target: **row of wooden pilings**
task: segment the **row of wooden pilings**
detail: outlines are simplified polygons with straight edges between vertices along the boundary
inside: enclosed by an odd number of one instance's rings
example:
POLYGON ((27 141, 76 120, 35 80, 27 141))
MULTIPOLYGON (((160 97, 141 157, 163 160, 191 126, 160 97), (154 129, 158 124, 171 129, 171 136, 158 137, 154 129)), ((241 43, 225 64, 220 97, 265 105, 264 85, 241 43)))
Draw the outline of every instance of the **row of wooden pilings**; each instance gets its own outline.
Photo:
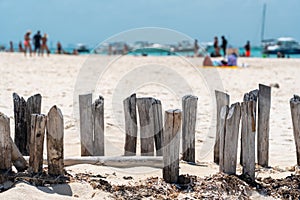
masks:
MULTIPOLYGON (((48 175, 64 175, 64 170, 65 162, 76 164, 85 163, 114 162, 104 157, 104 100, 101 96, 92 105, 92 95, 79 95, 80 119, 81 156, 90 156, 85 159, 64 158, 64 150, 63 143, 64 131, 63 116, 59 108, 53 106, 50 110, 47 116, 41 113, 41 107, 42 97, 38 94, 31 97, 26 101, 15 92, 13 95, 14 104, 15 134, 14 142, 11 138, 9 118, 2 113, 0 117, 0 146, 3 151, 0 152, 0 170, 7 172, 10 171, 13 164, 19 172, 27 170, 32 174, 41 173, 43 169, 44 138, 46 133, 47 143, 46 142, 47 153, 48 175), (23 156, 29 156, 29 169, 27 162, 23 156)), ((163 167, 163 177, 168 182, 176 182, 179 174, 179 157, 181 125, 183 120, 182 132, 184 135, 182 145, 182 149, 186 150, 184 153, 183 159, 190 162, 195 162, 195 130, 197 107, 197 97, 189 95, 183 97, 183 117, 181 110, 177 109, 169 110, 165 111, 165 122, 163 126, 161 101, 153 98, 137 98, 134 94, 124 100, 125 125, 126 139, 124 149, 124 153, 125 157, 131 157, 136 155, 137 131, 137 107, 139 113, 141 141, 141 154, 144 158, 136 160, 132 158, 128 159, 117 158, 116 162, 124 162, 133 163, 137 166, 141 163, 150 161, 154 163, 154 167, 160 166, 163 167), (156 152, 157 159, 153 159, 154 152, 156 152)))
MULTIPOLYGON (((124 156, 137 156, 137 142, 138 126, 140 129, 140 156, 163 156, 163 177, 168 182, 176 182, 179 175, 180 134, 182 133, 182 150, 183 154, 182 159, 188 162, 195 162, 195 131, 197 112, 197 104, 198 98, 195 96, 187 95, 182 98, 182 111, 178 109, 169 110, 165 111, 165 122, 163 125, 162 108, 161 101, 151 97, 137 98, 134 93, 123 101, 125 124, 125 135, 124 156), (138 117, 139 115, 139 127, 138 124, 138 117)), ((81 156, 104 156, 104 98, 101 96, 92 103, 92 94, 79 95, 80 120, 81 146, 81 156)))
MULTIPOLYGON (((79 162, 63 157, 63 137, 64 133, 63 118, 61 111, 55 106, 51 108, 47 116, 41 114, 41 95, 34 95, 26 101, 14 93, 13 97, 14 101, 15 137, 13 142, 10 135, 9 118, 2 114, 0 116, 0 171, 9 171, 13 163, 18 171, 24 171, 28 165, 22 155, 29 155, 29 171, 35 173, 42 173, 43 159, 43 144, 45 132, 47 139, 47 155, 48 173, 54 175, 60 175, 64 173, 64 166, 66 161, 72 164, 87 163, 92 163, 96 160, 105 162, 104 151, 104 98, 100 96, 93 104, 91 94, 79 95, 80 125, 81 153, 86 159, 79 162)), ((195 162, 195 130, 197 115, 197 97, 190 95, 182 97, 182 110, 176 109, 165 111, 164 122, 163 122, 161 101, 154 98, 137 98, 135 93, 123 101, 125 122, 125 134, 124 157, 117 161, 129 161, 125 159, 137 155, 137 139, 138 125, 137 111, 139 116, 141 156, 145 157, 140 162, 146 162, 152 159, 153 163, 163 162, 163 178, 168 182, 176 182, 179 175, 180 134, 182 134, 182 159, 189 162, 195 162), (157 159, 152 158, 156 153, 157 159)), ((269 153, 269 125, 271 98, 271 87, 260 84, 258 89, 245 94, 242 102, 233 104, 229 107, 229 95, 219 91, 215 91, 217 106, 217 117, 216 140, 214 148, 214 162, 220 165, 220 171, 230 174, 236 174, 238 141, 241 137, 241 146, 240 163, 243 167, 243 174, 253 181, 255 180, 255 162, 257 153, 257 163, 264 167, 268 167, 269 153), (255 149, 255 136, 257 132, 257 145, 255 149)), ((300 97, 295 95, 290 101, 294 134, 297 152, 297 164, 300 165, 300 97)), ((136 167, 140 164, 136 162, 136 167)))
POLYGON ((255 180, 255 168, 256 152, 257 154, 257 163, 263 167, 267 167, 269 159, 269 124, 271 100, 271 87, 259 84, 259 89, 251 91, 248 93, 244 94, 243 102, 232 104, 229 108, 230 97, 228 94, 218 91, 215 92, 217 105, 217 119, 216 140, 214 148, 214 162, 219 164, 220 171, 229 174, 236 174, 239 137, 240 139, 240 165, 243 167, 242 174, 253 181, 255 180), (255 142, 256 132, 257 134, 257 148, 255 148, 255 142))

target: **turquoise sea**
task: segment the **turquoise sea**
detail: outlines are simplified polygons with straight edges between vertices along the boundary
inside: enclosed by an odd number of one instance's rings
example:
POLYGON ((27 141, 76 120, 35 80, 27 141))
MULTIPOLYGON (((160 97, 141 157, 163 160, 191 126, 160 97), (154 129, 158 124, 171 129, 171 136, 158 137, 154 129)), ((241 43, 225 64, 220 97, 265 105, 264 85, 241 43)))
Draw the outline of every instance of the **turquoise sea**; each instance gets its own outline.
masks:
MULTIPOLYGON (((147 56, 163 56, 174 55, 189 56, 193 56, 194 54, 194 52, 193 51, 187 52, 181 52, 175 53, 167 51, 161 50, 151 49, 153 50, 149 51, 146 52, 147 56)), ((278 57, 275 55, 263 55, 262 52, 262 48, 260 47, 253 47, 251 50, 251 57, 262 58, 267 57, 274 58, 278 57)), ((129 55, 141 55, 146 53, 142 51, 135 51, 133 52, 129 52, 129 55)), ((289 55, 289 58, 300 58, 300 54, 295 54, 297 55, 289 55)), ((239 49, 239 53, 241 56, 244 52, 244 49, 242 48, 237 48, 239 49)), ((73 48, 65 48, 64 50, 71 53, 73 50, 73 48)), ((49 50, 52 52, 50 53, 55 53, 55 49, 53 48, 49 50)), ((93 49, 90 49, 90 54, 94 53, 93 49)), ((209 54, 212 52, 205 52, 209 54)), ((88 54, 86 53, 80 53, 83 54, 88 54)), ((286 57, 288 57, 287 54, 286 57)))

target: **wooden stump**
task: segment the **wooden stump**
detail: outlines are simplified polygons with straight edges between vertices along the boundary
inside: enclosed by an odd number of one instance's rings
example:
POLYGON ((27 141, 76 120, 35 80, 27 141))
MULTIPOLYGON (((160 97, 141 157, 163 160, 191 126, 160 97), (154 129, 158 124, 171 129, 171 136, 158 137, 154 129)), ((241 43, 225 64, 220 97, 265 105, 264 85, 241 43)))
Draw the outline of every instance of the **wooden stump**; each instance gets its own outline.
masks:
POLYGON ((137 121, 136 102, 136 94, 132 94, 130 97, 126 98, 123 102, 125 119, 125 135, 126 133, 125 140, 124 155, 127 156, 132 156, 136 155, 137 132, 137 121))
POLYGON ((93 154, 93 126, 92 107, 92 94, 88 94, 84 95, 79 95, 79 99, 80 119, 80 130, 81 148, 81 156, 92 156, 93 154))
POLYGON ((12 145, 10 141, 10 122, 9 118, 2 113, 0 113, 0 171, 6 171, 11 170, 12 164, 12 145))
POLYGON ((99 97, 95 102, 92 107, 93 107, 93 111, 94 125, 94 136, 93 151, 93 155, 96 156, 104 156, 104 98, 101 96, 99 96, 99 97))
MULTIPOLYGON (((244 102, 252 101, 254 102, 253 107, 254 117, 253 126, 255 126, 255 133, 256 131, 256 123, 257 115, 256 117, 257 110, 256 112, 257 105, 258 91, 259 93, 258 89, 254 90, 253 90, 248 93, 245 93, 243 99, 244 102)), ((240 157, 240 165, 244 166, 243 165, 243 146, 244 146, 243 142, 244 142, 243 138, 243 134, 241 134, 241 140, 240 157)))
POLYGON ((22 172, 26 170, 28 166, 28 164, 21 153, 18 148, 13 141, 11 137, 10 136, 10 140, 12 147, 12 160, 13 164, 16 168, 18 172, 22 172))
POLYGON ((256 116, 256 102, 254 101, 245 101, 247 102, 242 102, 241 108, 242 120, 241 134, 242 146, 243 151, 242 152, 242 157, 243 175, 250 178, 253 181, 255 181, 255 140, 256 122, 255 124, 256 116))
POLYGON ((29 163, 30 169, 28 170, 34 173, 42 173, 43 169, 43 153, 44 137, 45 133, 46 117, 45 115, 32 114, 31 119, 31 131, 30 150, 30 156, 29 163))
POLYGON ((295 142, 296 147, 297 165, 300 166, 300 97, 296 95, 294 95, 294 96, 290 101, 290 106, 292 119, 293 127, 293 131, 295 142))
POLYGON ((216 102, 217 108, 216 113, 217 111, 216 126, 216 135, 214 149, 214 162, 217 164, 219 164, 219 140, 220 136, 218 134, 220 133, 219 128, 220 130, 220 123, 219 125, 220 119, 220 112, 222 107, 226 105, 229 105, 230 100, 230 96, 227 94, 223 92, 215 90, 216 102))
POLYGON ((27 133, 26 114, 26 102, 23 97, 19 97, 19 95, 13 92, 14 115, 15 127, 15 134, 14 139, 15 143, 19 150, 23 155, 29 155, 29 153, 26 148, 27 140, 27 133))
POLYGON ((264 167, 268 167, 269 151, 269 120, 270 116, 271 96, 271 88, 268 86, 264 86, 266 85, 259 84, 259 88, 258 107, 258 131, 257 148, 258 160, 258 164, 264 167))
POLYGON ((152 104, 154 100, 155 99, 148 97, 150 98, 138 98, 137 101, 137 105, 139 114, 140 128, 140 133, 141 155, 144 156, 153 156, 154 154, 154 126, 153 109, 152 104))
POLYGON ((156 156, 162 156, 163 154, 162 150, 163 142, 163 123, 162 112, 162 108, 161 101, 157 99, 155 99, 152 103, 153 112, 154 124, 154 139, 156 150, 156 156))
POLYGON ((219 126, 220 124, 219 134, 218 134, 220 138, 219 139, 219 170, 220 172, 224 172, 224 157, 225 151, 224 147, 225 145, 226 127, 226 121, 229 109, 228 105, 226 105, 222 107, 220 113, 219 126))
POLYGON ((195 131, 197 116, 197 105, 198 97, 190 95, 187 95, 182 98, 182 114, 183 112, 182 119, 182 144, 183 160, 189 162, 195 162, 195 131))
POLYGON ((236 174, 237 156, 238 138, 239 132, 240 116, 241 118, 240 103, 236 103, 232 105, 231 106, 228 112, 228 114, 226 120, 225 140, 224 147, 224 155, 223 160, 224 164, 223 169, 225 173, 230 174, 236 174))
POLYGON ((30 148, 31 130, 31 115, 34 114, 40 114, 41 112, 41 108, 42 96, 39 94, 35 94, 35 95, 30 97, 27 99, 26 112, 26 116, 27 134, 27 139, 26 148, 29 156, 30 152, 30 148))
POLYGON ((47 116, 47 125, 46 123, 47 131, 47 151, 48 169, 48 173, 51 175, 63 175, 64 173, 64 147, 63 149, 64 143, 63 139, 64 135, 64 129, 63 116, 60 110, 60 109, 55 106, 53 106, 50 110, 47 116))
POLYGON ((181 111, 176 109, 177 110, 167 110, 165 113, 164 135, 164 139, 163 158, 164 162, 163 173, 163 178, 166 182, 171 183, 176 183, 178 179, 179 173, 179 153, 180 139, 181 117, 181 111))

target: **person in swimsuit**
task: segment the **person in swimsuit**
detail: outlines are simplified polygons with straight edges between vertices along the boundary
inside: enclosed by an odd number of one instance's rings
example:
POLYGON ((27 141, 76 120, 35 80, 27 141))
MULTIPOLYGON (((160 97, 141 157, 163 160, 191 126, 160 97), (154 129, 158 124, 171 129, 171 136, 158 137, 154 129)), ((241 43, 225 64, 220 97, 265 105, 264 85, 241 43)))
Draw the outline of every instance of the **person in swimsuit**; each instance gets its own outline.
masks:
POLYGON ((211 57, 217 57, 221 56, 220 51, 220 50, 218 42, 218 38, 216 35, 214 38, 213 48, 214 46, 214 51, 211 55, 211 57))
POLYGON ((46 32, 42 38, 41 37, 42 43, 41 49, 41 53, 42 57, 45 49, 49 57, 50 52, 47 45, 47 36, 46 32))
POLYGON ((24 54, 26 57, 26 53, 28 49, 31 57, 31 55, 32 51, 30 41, 30 37, 31 31, 27 31, 24 37, 24 54))

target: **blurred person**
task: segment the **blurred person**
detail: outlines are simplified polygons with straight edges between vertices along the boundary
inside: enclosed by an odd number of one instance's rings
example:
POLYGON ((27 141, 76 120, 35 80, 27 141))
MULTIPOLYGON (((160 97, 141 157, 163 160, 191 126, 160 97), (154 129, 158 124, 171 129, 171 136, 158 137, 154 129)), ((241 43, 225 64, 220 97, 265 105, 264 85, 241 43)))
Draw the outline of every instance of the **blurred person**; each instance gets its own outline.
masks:
POLYGON ((50 52, 47 45, 47 42, 48 38, 47 40, 48 35, 45 33, 43 37, 41 39, 42 43, 41 48, 41 54, 43 57, 44 51, 45 49, 47 54, 49 57, 50 52))
POLYGON ((13 42, 12 41, 8 42, 10 43, 10 47, 9 52, 14 52, 13 42))
POLYGON ((199 48, 198 41, 199 40, 195 39, 194 44, 194 57, 197 57, 198 55, 199 48))
POLYGON ((222 40, 221 49, 222 47, 224 58, 226 56, 227 42, 226 38, 224 37, 226 36, 222 36, 221 38, 222 40))
POLYGON ((37 30, 37 32, 33 37, 34 51, 35 55, 37 51, 38 55, 40 55, 41 49, 41 44, 40 42, 42 37, 39 30, 38 32, 37 30))
POLYGON ((214 46, 214 51, 211 55, 211 57, 217 57, 222 56, 220 54, 220 50, 218 42, 218 37, 215 36, 214 39, 213 48, 214 46))
POLYGON ((31 31, 29 31, 31 30, 27 31, 24 37, 24 53, 25 57, 28 49, 31 57, 32 51, 32 50, 30 42, 31 39, 30 38, 31 31))
POLYGON ((246 45, 244 47, 245 51, 245 55, 246 57, 250 57, 251 55, 251 50, 250 41, 247 41, 246 45))
POLYGON ((24 52, 23 45, 22 47, 22 42, 20 40, 18 47, 18 51, 20 52, 24 52))

